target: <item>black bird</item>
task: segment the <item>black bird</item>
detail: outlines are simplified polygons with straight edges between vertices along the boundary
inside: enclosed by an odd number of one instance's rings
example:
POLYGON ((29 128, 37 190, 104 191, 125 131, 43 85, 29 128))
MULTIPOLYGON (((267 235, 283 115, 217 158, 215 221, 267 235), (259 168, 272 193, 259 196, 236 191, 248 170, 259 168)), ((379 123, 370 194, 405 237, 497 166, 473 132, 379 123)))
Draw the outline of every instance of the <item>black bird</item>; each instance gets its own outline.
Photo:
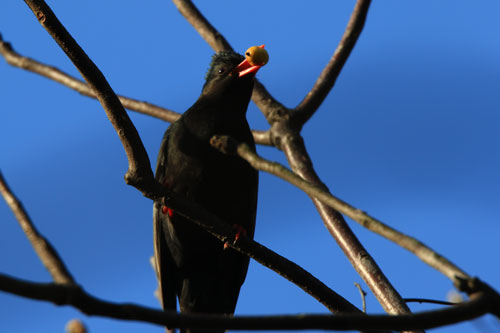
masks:
MULTIPOLYGON (((236 156, 225 155, 212 147, 208 141, 215 134, 228 135, 255 148, 253 137, 246 119, 246 113, 253 87, 255 74, 261 66, 253 66, 239 54, 232 52, 220 52, 213 57, 200 97, 178 120, 170 125, 163 138, 156 165, 156 179, 172 191, 199 205, 228 223, 243 228, 247 237, 253 237, 255 225, 258 184, 258 173, 245 161, 236 156)), ((249 258, 230 248, 224 249, 223 243, 196 225, 157 201, 154 205, 154 233, 155 261, 161 299, 164 309, 175 310, 177 297, 181 313, 210 313, 233 314, 239 293, 247 273, 249 258)), ((216 330, 196 329, 185 332, 222 332, 216 330)))

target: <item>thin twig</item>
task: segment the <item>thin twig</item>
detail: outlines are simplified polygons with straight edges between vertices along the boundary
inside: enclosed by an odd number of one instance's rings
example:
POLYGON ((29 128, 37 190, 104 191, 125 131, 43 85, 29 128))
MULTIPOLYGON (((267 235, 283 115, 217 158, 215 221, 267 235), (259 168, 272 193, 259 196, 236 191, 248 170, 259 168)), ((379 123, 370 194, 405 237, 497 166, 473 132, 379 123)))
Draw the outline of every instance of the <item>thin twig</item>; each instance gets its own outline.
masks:
POLYGON ((300 104, 297 106, 293 115, 300 128, 314 113, 319 107, 333 87, 343 67, 351 53, 363 29, 366 19, 371 0, 358 0, 355 6, 343 35, 334 53, 328 63, 323 70, 311 90, 307 94, 300 104))
POLYGON ((355 282, 354 284, 358 290, 360 294, 362 302, 362 309, 363 313, 366 313, 366 297, 367 293, 363 290, 360 284, 355 282))
MULTIPOLYGON (((44 64, 32 58, 23 56, 14 50, 10 43, 4 41, 0 34, 0 53, 10 65, 38 74, 72 89, 85 96, 93 98, 97 98, 95 92, 84 82, 62 71, 55 67, 44 64)), ((120 95, 118 95, 119 100, 126 109, 157 118, 169 122, 173 122, 179 118, 180 114, 172 110, 165 108, 146 102, 120 95)), ((269 131, 252 130, 255 142, 262 145, 272 145, 269 131)))
POLYGON ((398 316, 354 314, 324 315, 302 314, 296 315, 260 316, 234 316, 194 314, 180 314, 170 311, 157 310, 133 304, 118 304, 101 300, 89 294, 78 285, 65 285, 49 283, 34 283, 0 274, 0 290, 27 298, 52 302, 57 305, 70 305, 88 315, 95 315, 118 319, 150 323, 164 326, 180 328, 226 329, 235 330, 306 330, 306 329, 343 331, 348 330, 406 330, 434 328, 466 321, 479 317, 487 313, 496 313, 500 307, 500 296, 493 297, 487 292, 478 292, 471 300, 456 306, 438 310, 422 312, 411 315, 402 315, 398 316))
POLYGON ((405 302, 410 303, 410 302, 423 303, 435 304, 444 305, 448 305, 452 306, 461 304, 463 302, 452 302, 436 300, 431 299, 417 298, 404 298, 405 302))
POLYGON ((215 136, 212 140, 213 145, 222 151, 228 153, 237 154, 251 164, 254 168, 274 175, 296 186, 309 195, 318 199, 330 207, 349 217, 366 228, 380 235, 413 253, 424 262, 445 275, 455 283, 461 282, 458 279, 467 279, 471 277, 458 267, 444 257, 421 242, 390 227, 379 220, 356 208, 326 191, 322 188, 307 181, 290 170, 282 164, 264 159, 254 152, 245 143, 240 143, 229 137, 225 136, 215 136))
POLYGON ((72 276, 61 258, 54 247, 51 244, 37 229, 28 215, 22 204, 15 196, 7 184, 0 170, 0 192, 9 206, 34 249, 43 264, 49 272, 56 283, 67 284, 74 284, 75 282, 72 276))

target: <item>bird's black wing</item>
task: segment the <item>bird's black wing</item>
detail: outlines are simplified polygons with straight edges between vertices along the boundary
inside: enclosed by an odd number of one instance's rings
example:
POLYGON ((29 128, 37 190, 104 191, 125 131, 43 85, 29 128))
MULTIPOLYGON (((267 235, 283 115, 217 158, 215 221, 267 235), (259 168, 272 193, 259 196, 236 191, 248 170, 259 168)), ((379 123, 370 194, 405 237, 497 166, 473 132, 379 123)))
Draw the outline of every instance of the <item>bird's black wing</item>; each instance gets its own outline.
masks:
MULTIPOLYGON (((162 209, 162 202, 155 201, 153 211, 153 222, 155 270, 157 277, 160 300, 164 309, 172 310, 176 311, 176 305, 175 278, 174 276, 175 268, 171 254, 165 240, 165 231, 168 215, 163 214, 162 209)), ((167 161, 168 143, 170 128, 165 133, 161 145, 156 167, 155 178, 161 183, 165 183, 166 161, 167 161)))

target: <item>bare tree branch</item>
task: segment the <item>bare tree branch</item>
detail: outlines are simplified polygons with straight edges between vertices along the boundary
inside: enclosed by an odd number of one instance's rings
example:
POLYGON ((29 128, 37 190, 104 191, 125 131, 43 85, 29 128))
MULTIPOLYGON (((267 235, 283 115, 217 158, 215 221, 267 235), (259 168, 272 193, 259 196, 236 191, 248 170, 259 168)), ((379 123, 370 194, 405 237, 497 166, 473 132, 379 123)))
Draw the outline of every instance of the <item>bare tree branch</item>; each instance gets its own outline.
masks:
POLYGON ((468 279, 470 276, 443 256, 413 237, 404 234, 388 226, 381 221, 354 207, 348 203, 336 197, 321 187, 313 184, 297 175, 281 164, 276 162, 272 162, 261 157, 250 149, 246 144, 237 142, 237 141, 227 136, 214 136, 211 141, 212 145, 225 153, 236 154, 244 159, 256 169, 270 173, 282 179, 299 188, 309 195, 318 199, 330 207, 349 217, 361 225, 370 230, 401 246, 414 254, 424 262, 437 270, 446 276, 456 284, 460 282, 460 279, 468 279))
POLYGON ((461 303, 444 301, 430 299, 418 298, 405 298, 404 300, 408 303, 412 302, 425 303, 433 304, 446 305, 455 306, 453 305, 458 305, 461 303))
MULTIPOLYGON (((23 56, 15 51, 12 47, 10 43, 4 41, 0 33, 0 53, 10 65, 38 74, 61 84, 80 93, 85 96, 93 98, 97 98, 95 92, 84 82, 62 71, 55 67, 44 64, 34 59, 23 56)), ((146 102, 118 95, 119 100, 126 109, 147 115, 169 122, 173 122, 179 118, 180 114, 172 110, 168 109, 146 102)), ((256 143, 264 145, 272 145, 269 131, 252 130, 256 143)))
MULTIPOLYGON (((4 41, 0 34, 0 54, 4 57, 8 64, 40 75, 57 82, 74 90, 85 96, 93 98, 97 98, 94 90, 84 82, 75 78, 53 66, 46 65, 31 58, 23 56, 15 51, 9 42, 4 41)), ((118 96, 121 102, 125 108, 170 122, 174 121, 180 116, 177 112, 133 99, 122 96, 118 96)))
POLYGON ((46 238, 38 231, 29 217, 22 204, 15 196, 8 186, 1 172, 0 173, 0 192, 8 205, 14 214, 20 225, 41 261, 49 272, 56 283, 65 284, 74 284, 75 282, 66 266, 56 250, 46 238))
POLYGON ((96 95, 99 101, 102 105, 111 123, 115 129, 126 152, 129 165, 128 170, 125 176, 127 183, 132 185, 141 190, 146 196, 151 197, 160 194, 162 190, 162 186, 155 181, 148 156, 137 131, 124 109, 118 98, 101 72, 64 27, 46 3, 42 0, 24 0, 33 12, 41 24, 53 38, 70 59, 80 72, 85 80, 96 95), (144 193, 145 189, 152 189, 151 193, 144 193))
POLYGON ((319 107, 333 87, 341 71, 356 43, 363 29, 366 19, 371 0, 358 0, 356 4, 341 40, 338 45, 334 53, 326 66, 321 73, 310 92, 305 97, 302 101, 296 108, 293 116, 299 127, 303 126, 319 107))
MULTIPOLYGON (((402 298, 386 277, 375 261, 362 245, 347 224, 342 215, 315 197, 311 196, 312 200, 324 222, 325 226, 336 241, 353 266, 369 287, 386 312, 390 314, 406 314, 411 312, 402 298)), ((327 187, 322 183, 315 171, 302 139, 298 133, 293 131, 287 126, 286 122, 281 122, 273 124, 273 130, 275 135, 279 136, 282 148, 287 158, 292 170, 301 177, 315 185, 322 187, 326 191, 328 191, 327 187)))
POLYGON ((170 311, 157 310, 132 304, 119 304, 100 300, 89 294, 77 285, 67 285, 48 283, 34 283, 14 278, 0 273, 0 290, 20 296, 38 300, 49 301, 57 305, 70 305, 88 315, 95 315, 124 320, 145 322, 169 327, 242 330, 303 330, 307 329, 344 331, 349 330, 409 330, 433 328, 462 322, 476 318, 488 313, 497 314, 500 308, 500 296, 491 294, 486 290, 490 287, 483 284, 478 280, 474 281, 478 286, 478 291, 471 300, 452 307, 409 315, 390 316, 386 315, 345 314, 333 315, 308 315, 302 314, 293 316, 289 315, 273 316, 240 316, 230 317, 221 315, 187 314, 180 314, 170 311))
POLYGON ((258 144, 272 146, 273 144, 271 138, 271 134, 269 130, 265 131, 259 130, 252 130, 253 137, 256 143, 258 144))
POLYGON ((360 284, 355 282, 354 284, 358 290, 359 291, 362 302, 362 309, 363 313, 366 313, 366 297, 367 293, 363 290, 360 284))
POLYGON ((233 51, 233 49, 229 43, 222 34, 219 33, 201 13, 194 5, 191 0, 173 0, 173 2, 177 7, 180 12, 185 18, 195 29, 207 43, 213 49, 217 52, 224 51, 233 51))
POLYGON ((282 119, 287 118, 291 111, 282 104, 273 97, 271 95, 268 91, 263 84, 261 84, 256 78, 252 95, 252 101, 254 102, 264 115, 269 124, 282 119))

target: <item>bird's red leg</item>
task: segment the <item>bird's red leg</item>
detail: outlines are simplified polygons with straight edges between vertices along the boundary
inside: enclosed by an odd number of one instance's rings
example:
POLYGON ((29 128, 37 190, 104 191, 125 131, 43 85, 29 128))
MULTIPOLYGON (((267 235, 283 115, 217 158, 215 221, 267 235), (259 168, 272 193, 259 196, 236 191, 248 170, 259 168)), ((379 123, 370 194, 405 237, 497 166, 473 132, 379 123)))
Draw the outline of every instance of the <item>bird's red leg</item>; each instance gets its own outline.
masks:
MULTIPOLYGON (((245 236, 247 235, 247 232, 245 228, 240 225, 236 224, 234 224, 233 227, 236 231, 233 242, 234 245, 239 239, 242 235, 245 236)), ((230 243, 226 242, 224 244, 224 250, 227 250, 225 249, 229 248, 229 244, 230 243)))
POLYGON ((170 218, 173 216, 173 210, 170 208, 164 205, 162 207, 162 212, 165 216, 167 213, 170 218))

